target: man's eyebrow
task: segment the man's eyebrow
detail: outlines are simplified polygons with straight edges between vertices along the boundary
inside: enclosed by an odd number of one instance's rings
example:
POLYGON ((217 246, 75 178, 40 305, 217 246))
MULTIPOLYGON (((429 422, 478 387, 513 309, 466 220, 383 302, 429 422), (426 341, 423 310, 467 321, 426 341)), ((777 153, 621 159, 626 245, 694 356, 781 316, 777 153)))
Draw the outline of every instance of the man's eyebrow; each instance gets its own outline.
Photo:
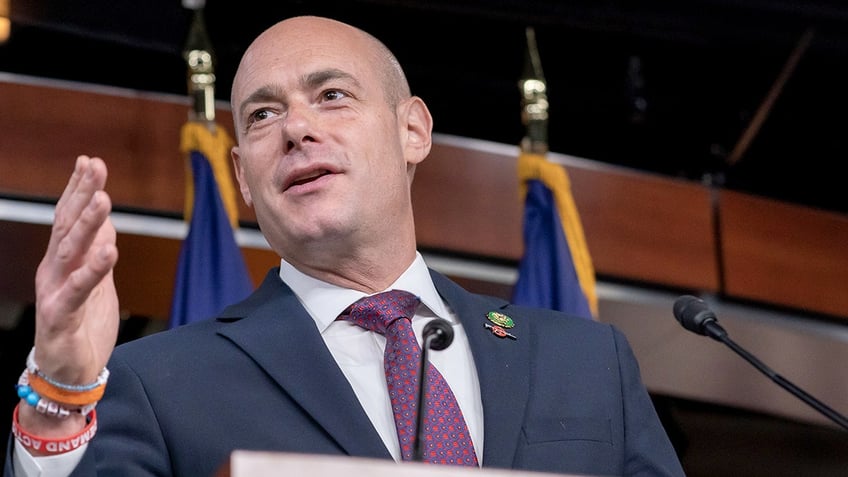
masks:
POLYGON ((330 69, 322 70, 311 73, 305 76, 302 81, 304 85, 310 88, 314 88, 324 84, 329 81, 339 79, 348 80, 352 82, 355 86, 359 87, 360 85, 357 79, 351 74, 339 69, 331 68, 330 69))
POLYGON ((282 92, 274 86, 267 85, 259 88, 254 91, 243 100, 239 108, 239 116, 243 117, 248 106, 253 103, 264 102, 279 101, 282 95, 282 92))

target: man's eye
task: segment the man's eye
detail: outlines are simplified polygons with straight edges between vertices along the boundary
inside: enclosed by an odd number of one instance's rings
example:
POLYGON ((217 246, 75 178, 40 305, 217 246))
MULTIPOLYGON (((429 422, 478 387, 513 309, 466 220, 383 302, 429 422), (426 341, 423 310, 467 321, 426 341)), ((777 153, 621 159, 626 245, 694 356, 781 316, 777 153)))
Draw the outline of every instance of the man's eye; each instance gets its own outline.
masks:
POLYGON ((342 99, 347 96, 344 92, 337 90, 329 90, 322 93, 322 98, 326 101, 333 101, 337 100, 342 99))
POLYGON ((265 109, 260 109, 255 111, 248 116, 247 121, 247 125, 249 126, 257 122, 267 119, 273 115, 272 111, 265 109))

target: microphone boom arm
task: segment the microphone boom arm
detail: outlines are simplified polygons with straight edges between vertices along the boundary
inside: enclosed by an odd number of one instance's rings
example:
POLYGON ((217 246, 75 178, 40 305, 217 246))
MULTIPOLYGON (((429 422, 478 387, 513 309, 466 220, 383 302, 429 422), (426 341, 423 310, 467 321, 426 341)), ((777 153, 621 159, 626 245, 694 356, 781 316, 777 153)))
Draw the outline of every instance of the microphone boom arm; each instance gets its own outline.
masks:
POLYGON ((723 327, 718 324, 716 315, 702 299, 690 295, 683 295, 676 300, 673 307, 673 313, 678 322, 686 329, 694 333, 707 336, 723 343, 784 389, 792 394, 843 428, 848 430, 848 419, 791 382, 775 372, 752 354, 731 340, 723 327))
POLYGON ((427 372, 429 364, 429 349, 442 350, 446 348, 452 343, 454 335, 451 325, 445 320, 438 318, 426 324, 422 332, 421 356, 418 379, 418 394, 416 414, 416 422, 412 461, 419 462, 423 461, 424 447, 423 438, 424 434, 423 429, 426 401, 427 372))
POLYGON ((722 342, 764 374, 777 384, 804 402, 812 407, 835 423, 848 431, 848 419, 802 389, 797 386, 774 371, 753 355, 737 344, 725 334, 714 338, 722 342))

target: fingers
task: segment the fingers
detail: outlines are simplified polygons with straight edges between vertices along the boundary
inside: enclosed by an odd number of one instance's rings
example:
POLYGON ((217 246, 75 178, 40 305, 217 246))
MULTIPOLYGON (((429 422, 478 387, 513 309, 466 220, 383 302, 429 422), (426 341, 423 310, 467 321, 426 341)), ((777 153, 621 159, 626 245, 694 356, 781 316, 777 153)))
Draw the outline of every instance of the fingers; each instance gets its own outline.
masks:
POLYGON ((91 292, 109 273, 117 261, 116 232, 108 217, 111 211, 111 201, 104 189, 107 173, 106 167, 101 159, 80 156, 77 160, 73 173, 56 207, 54 223, 47 252, 39 266, 36 276, 36 296, 45 326, 50 329, 57 325, 59 330, 67 326, 74 327, 83 316, 76 314, 86 302, 91 292))
POLYGON ((89 205, 95 193, 105 187, 107 173, 106 166, 100 158, 90 158, 86 156, 78 156, 74 170, 65 189, 56 206, 53 229, 48 247, 48 254, 51 254, 69 232, 82 213, 89 205))
POLYGON ((52 279, 61 279, 78 266, 92 243, 99 229, 111 210, 111 202, 104 190, 107 174, 106 166, 101 159, 79 156, 74 171, 56 207, 53 227, 45 261, 52 265, 47 269, 54 274, 52 279))
POLYGON ((111 201, 104 191, 100 190, 93 193, 87 205, 70 224, 63 225, 61 236, 57 237, 58 241, 54 253, 56 262, 70 268, 74 268, 87 252, 91 246, 101 227, 105 223, 111 208, 111 201))
MULTIPOLYGON (((78 242, 70 246, 76 247, 82 245, 81 249, 86 251, 84 258, 78 267, 73 268, 66 279, 65 286, 60 289, 57 295, 57 302, 67 308, 60 313, 71 313, 81 307, 87 300, 93 289, 110 273, 117 262, 118 252, 115 243, 115 230, 107 216, 105 220, 101 225, 95 240, 86 245, 78 242)), ((67 242, 75 242, 71 239, 78 227, 74 227, 74 231, 69 236, 67 242)))

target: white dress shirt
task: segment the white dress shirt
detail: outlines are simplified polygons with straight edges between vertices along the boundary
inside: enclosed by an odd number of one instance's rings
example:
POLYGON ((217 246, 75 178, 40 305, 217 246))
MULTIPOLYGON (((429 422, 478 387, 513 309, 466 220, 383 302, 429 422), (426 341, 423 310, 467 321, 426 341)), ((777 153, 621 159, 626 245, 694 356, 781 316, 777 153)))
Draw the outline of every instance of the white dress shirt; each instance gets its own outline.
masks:
MULTIPOLYGON (((395 460, 400 460, 401 454, 383 367, 383 355, 386 341, 384 336, 367 330, 349 322, 335 320, 349 305, 367 295, 359 291, 342 288, 315 279, 302 273, 286 262, 281 260, 280 277, 292 290, 314 321, 328 348, 352 387, 364 410, 395 460)), ((413 328, 420 344, 422 328, 435 317, 443 318, 452 324, 454 332, 454 342, 446 350, 429 352, 430 361, 442 374, 450 386, 462 411, 479 460, 482 464, 483 434, 483 412, 478 378, 465 331, 450 309, 438 295, 422 256, 417 253, 414 262, 387 290, 400 289, 416 294, 421 301, 412 320, 413 328)), ((20 443, 15 441, 14 463, 16 475, 23 477, 68 477, 81 458, 88 444, 70 452, 52 456, 34 457, 20 443)))
MULTIPOLYGON (((293 291, 315 322, 328 348, 351 385, 363 408, 395 460, 400 460, 400 450, 383 365, 383 357, 386 340, 384 336, 347 321, 336 321, 337 317, 351 304, 367 294, 358 291, 342 288, 308 277, 283 260, 280 270, 281 278, 293 291)), ((479 461, 482 461, 483 437, 483 411, 478 378, 465 331, 457 319, 438 294, 422 256, 417 253, 415 261, 387 290, 396 289, 408 291, 418 296, 422 302, 411 322, 420 345, 422 328, 436 316, 451 322, 454 332, 454 342, 446 350, 429 352, 429 360, 441 373, 450 386, 464 415, 479 461)))

